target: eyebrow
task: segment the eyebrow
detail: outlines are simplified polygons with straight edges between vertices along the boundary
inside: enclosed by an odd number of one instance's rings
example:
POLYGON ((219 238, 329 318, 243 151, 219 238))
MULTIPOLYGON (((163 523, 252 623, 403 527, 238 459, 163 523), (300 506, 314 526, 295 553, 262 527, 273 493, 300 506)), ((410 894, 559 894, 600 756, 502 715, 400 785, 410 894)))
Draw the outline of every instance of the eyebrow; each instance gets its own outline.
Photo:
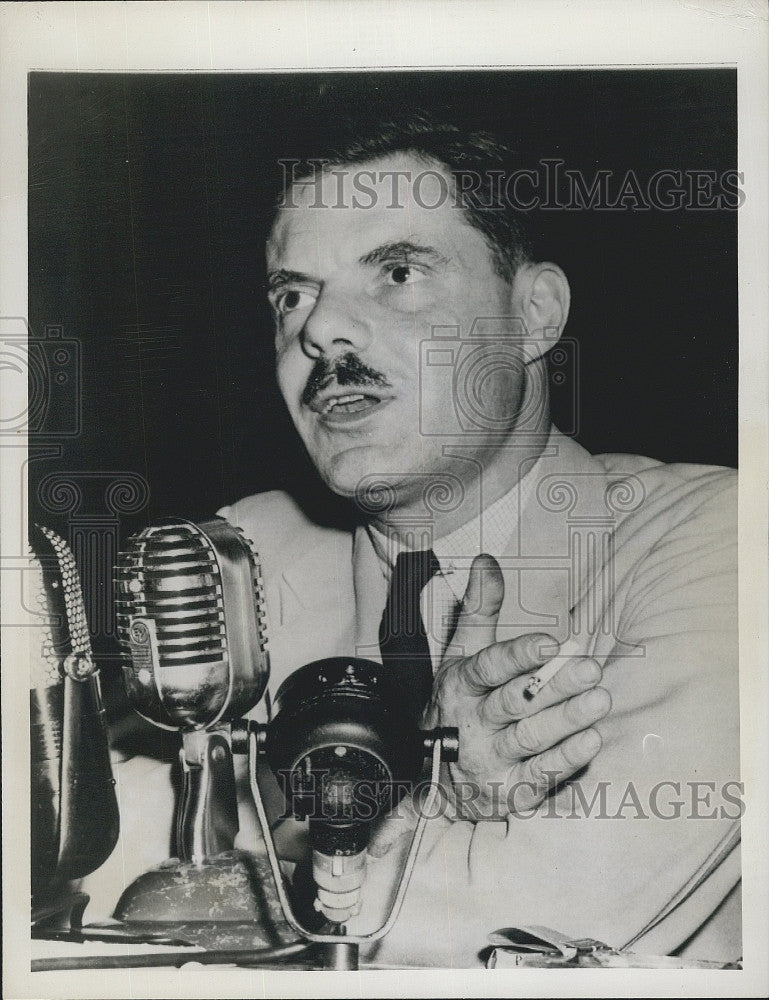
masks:
POLYGON ((267 285, 268 291, 272 291, 286 284, 295 283, 307 283, 315 281, 312 277, 304 273, 300 272, 283 269, 279 269, 274 271, 269 272, 267 276, 267 285))
POLYGON ((359 263, 363 265, 377 264, 393 258, 414 257, 426 257, 438 263, 445 263, 447 259, 433 247, 423 246, 407 241, 396 241, 383 244, 359 258, 359 263))

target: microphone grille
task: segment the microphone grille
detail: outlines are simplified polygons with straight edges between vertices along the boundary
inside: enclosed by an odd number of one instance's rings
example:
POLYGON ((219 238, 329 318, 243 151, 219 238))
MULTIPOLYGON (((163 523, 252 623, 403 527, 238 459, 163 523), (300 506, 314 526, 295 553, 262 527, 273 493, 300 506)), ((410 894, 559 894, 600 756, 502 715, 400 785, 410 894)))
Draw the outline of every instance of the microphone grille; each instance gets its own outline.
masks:
POLYGON ((164 728, 206 728, 226 722, 250 710, 264 691, 269 672, 263 592, 258 555, 241 530, 220 517, 206 521, 168 520, 147 528, 128 539, 117 560, 115 601, 117 632, 124 652, 123 673, 129 698, 140 714, 164 728))
POLYGON ((160 662, 166 666, 217 662, 225 656, 226 644, 221 574, 214 552, 206 536, 187 523, 156 525, 145 529, 129 539, 118 563, 116 606, 118 638, 128 645, 137 637, 131 632, 137 617, 149 619, 155 623, 155 639, 160 662))

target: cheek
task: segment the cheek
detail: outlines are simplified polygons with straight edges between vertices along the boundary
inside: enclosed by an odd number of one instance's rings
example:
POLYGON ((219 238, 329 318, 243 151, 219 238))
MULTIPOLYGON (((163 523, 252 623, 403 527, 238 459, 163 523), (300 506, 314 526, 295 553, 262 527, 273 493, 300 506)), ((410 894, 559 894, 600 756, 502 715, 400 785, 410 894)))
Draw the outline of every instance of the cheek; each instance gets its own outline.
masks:
POLYGON ((480 343, 476 345, 465 342, 459 347, 455 341, 453 345, 447 342, 423 355, 420 373, 418 424, 425 439, 456 439, 470 433, 494 437, 499 434, 506 434, 518 416, 525 380, 522 360, 509 346, 480 343))
POLYGON ((285 350, 278 354, 276 361, 276 376, 279 387, 290 410, 294 412, 298 406, 299 397, 306 384, 309 371, 309 364, 301 355, 289 350, 285 350))

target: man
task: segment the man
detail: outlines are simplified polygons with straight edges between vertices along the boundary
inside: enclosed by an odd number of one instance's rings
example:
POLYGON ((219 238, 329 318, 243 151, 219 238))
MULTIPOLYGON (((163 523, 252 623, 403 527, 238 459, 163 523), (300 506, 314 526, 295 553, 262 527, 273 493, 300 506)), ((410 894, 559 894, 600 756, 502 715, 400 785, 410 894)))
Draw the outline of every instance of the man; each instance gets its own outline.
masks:
MULTIPOLYGON (((569 284, 558 266, 532 260, 518 218, 487 201, 502 150, 484 136, 464 137, 455 129, 415 117, 329 154, 324 166, 295 164, 267 245, 269 295, 275 319, 277 376, 291 416, 316 467, 334 492, 356 500, 366 523, 347 533, 322 527, 282 493, 251 497, 224 512, 256 539, 265 561, 275 683, 305 662, 331 655, 379 656, 379 631, 395 558, 403 549, 432 548, 441 566, 421 595, 435 673, 427 723, 459 726, 461 751, 445 783, 455 812, 430 822, 402 918, 373 954, 380 962, 472 965, 493 929, 514 923, 538 925, 643 951, 728 959, 740 956, 736 816, 720 793, 737 775, 735 475, 724 469, 663 465, 648 459, 619 455, 594 458, 550 426, 545 355, 563 331, 569 308, 569 284), (554 651, 553 640, 570 643, 560 671, 531 702, 523 694, 531 675, 554 651)), ((409 818, 386 821, 371 857, 361 926, 371 930, 382 917, 408 841, 409 818)))
MULTIPOLYGON (((421 611, 435 673, 425 723, 459 727, 460 758, 444 775, 444 814, 430 820, 402 915, 391 933, 367 955, 382 964, 477 965, 490 931, 510 925, 538 925, 640 951, 727 960, 739 957, 736 579, 734 473, 709 467, 669 466, 630 455, 591 456, 550 425, 545 357, 563 332, 569 309, 569 285, 558 265, 533 260, 519 219, 493 195, 504 151, 486 136, 464 136, 455 128, 412 117, 326 155, 324 163, 293 163, 267 245, 268 286, 275 324, 277 378, 292 419, 323 480, 364 516, 347 530, 325 526, 285 493, 248 497, 221 512, 254 539, 263 561, 271 642, 271 690, 302 664, 335 654, 379 658, 382 619, 399 553, 431 549, 438 564, 421 591, 421 611), (525 696, 532 674, 555 655, 563 665, 532 699, 525 696)), ((414 822, 408 803, 378 829, 370 854, 359 929, 372 930, 383 920, 414 822)), ((243 792, 240 843, 253 845, 254 827, 243 792)))

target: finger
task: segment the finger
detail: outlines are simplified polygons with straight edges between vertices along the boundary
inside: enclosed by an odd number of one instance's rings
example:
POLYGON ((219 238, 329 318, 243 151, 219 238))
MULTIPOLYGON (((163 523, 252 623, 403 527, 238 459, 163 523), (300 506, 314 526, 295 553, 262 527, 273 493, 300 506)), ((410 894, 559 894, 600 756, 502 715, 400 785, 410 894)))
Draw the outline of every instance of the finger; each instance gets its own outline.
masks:
POLYGON ((607 690, 599 687, 575 696, 563 702, 524 718, 497 733, 497 747, 501 756, 508 756, 513 759, 540 754, 572 735, 588 728, 605 716, 611 708, 611 696, 607 690))
POLYGON ((601 749, 601 737, 595 729, 589 729, 570 737, 557 746, 526 761, 518 770, 519 776, 508 788, 507 803, 510 811, 518 813, 535 808, 550 792, 592 761, 601 749))
POLYGON ((553 637, 542 633, 534 633, 486 646, 473 657, 467 660, 465 666, 465 676, 468 683, 481 691, 498 687, 525 673, 527 683, 531 672, 537 669, 558 650, 558 643, 553 637))
POLYGON ((456 629, 451 643, 452 649, 463 650, 461 655, 470 656, 487 646, 495 642, 498 616, 504 595, 504 581, 498 562, 491 556, 484 553, 474 558, 470 571, 470 576, 459 614, 456 629))
POLYGON ((551 681, 545 685, 534 701, 526 698, 525 691, 531 676, 526 670, 525 676, 518 676, 489 692, 482 706, 483 716, 490 725, 506 725, 527 715, 531 715, 592 688, 598 684, 602 677, 601 667, 595 660, 587 657, 577 657, 565 661, 551 681))

